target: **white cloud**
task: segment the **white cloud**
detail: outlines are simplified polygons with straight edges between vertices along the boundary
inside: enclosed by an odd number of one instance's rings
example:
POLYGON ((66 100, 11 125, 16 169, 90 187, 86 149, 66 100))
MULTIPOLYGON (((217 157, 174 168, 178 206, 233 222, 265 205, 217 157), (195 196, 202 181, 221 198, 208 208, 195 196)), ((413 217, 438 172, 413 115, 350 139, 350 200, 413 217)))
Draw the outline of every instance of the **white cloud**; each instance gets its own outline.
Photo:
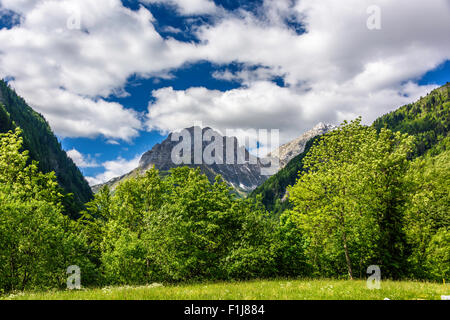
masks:
POLYGON ((217 11, 219 9, 215 5, 213 1, 209 0, 142 0, 143 3, 155 3, 170 4, 176 7, 180 14, 185 15, 194 15, 207 14, 211 14, 217 11))
POLYGON ((119 142, 115 140, 110 139, 106 141, 107 144, 116 145, 120 145, 120 144, 119 142))
POLYGON ((44 114, 58 135, 73 137, 92 137, 103 135, 112 141, 129 140, 138 135, 142 127, 141 115, 116 103, 105 101, 110 94, 124 94, 123 89, 128 78, 135 74, 143 76, 163 76, 187 62, 205 60, 221 64, 236 62, 249 66, 261 66, 234 72, 228 71, 213 74, 218 78, 241 81, 244 87, 225 92, 196 88, 181 91, 165 88, 153 92, 157 102, 150 105, 146 124, 152 128, 167 130, 197 121, 220 128, 282 128, 282 140, 297 136, 320 121, 337 123, 344 119, 361 115, 367 123, 380 115, 425 94, 433 86, 418 86, 410 82, 450 57, 450 3, 446 0, 421 1, 417 0, 344 0, 264 1, 263 14, 255 15, 244 11, 226 12, 207 0, 169 0, 184 15, 211 13, 217 23, 194 28, 200 44, 186 43, 161 37, 154 28, 155 19, 146 8, 135 11, 124 8, 119 0, 32 0, 2 0, 2 7, 22 14, 22 23, 14 28, 0 30, 0 75, 14 78, 12 85, 38 111, 44 114), (381 7, 382 30, 367 30, 367 9, 371 4, 381 7), (67 19, 79 12, 81 30, 67 29, 67 19), (284 76, 287 88, 280 88, 269 81, 272 76, 284 76), (306 33, 299 34, 285 23, 287 19, 304 26, 306 33))
MULTIPOLYGON (((27 92, 27 99, 33 102, 34 107, 40 112, 44 114, 52 126, 52 129, 61 136, 70 137, 89 137, 93 138, 100 134, 109 137, 129 141, 134 137, 138 136, 138 130, 142 127, 136 111, 129 109, 125 109, 121 104, 106 101, 102 99, 92 99, 81 96, 65 90, 53 88, 38 88, 28 87, 29 83, 25 83, 20 87, 27 92)), ((12 83, 16 84, 16 80, 12 83)))
POLYGON ((336 124, 340 124, 343 120, 355 118, 360 115, 364 115, 364 122, 369 123, 375 120, 378 116, 417 99, 434 88, 434 86, 418 86, 410 82, 391 89, 384 89, 368 94, 364 92, 349 93, 347 88, 317 88, 313 90, 295 90, 280 87, 272 82, 262 81, 243 88, 235 89, 225 92, 203 88, 191 88, 187 90, 175 90, 171 88, 163 88, 153 92, 156 101, 150 104, 147 124, 150 129, 158 130, 163 132, 172 131, 191 126, 198 122, 219 130, 223 133, 227 129, 280 129, 280 143, 284 143, 298 136, 303 132, 309 130, 320 121, 336 124))
POLYGON ((115 160, 103 162, 102 165, 105 170, 103 173, 99 174, 94 177, 86 177, 86 179, 91 186, 103 183, 108 181, 116 177, 121 176, 129 172, 138 167, 139 161, 142 155, 139 155, 134 158, 130 160, 125 159, 120 157, 115 160))
POLYGON ((241 12, 237 15, 228 15, 214 26, 202 26, 196 31, 202 45, 197 47, 197 53, 205 59, 217 63, 239 62, 251 66, 264 66, 256 69, 249 68, 236 72, 227 71, 213 73, 214 77, 229 80, 239 80, 245 87, 223 92, 194 87, 181 92, 166 87, 152 93, 156 101, 150 104, 147 125, 163 131, 190 125, 196 120, 219 129, 228 128, 281 128, 283 141, 289 140, 321 121, 338 124, 345 119, 350 119, 362 115, 364 123, 369 123, 377 117, 402 105, 414 101, 431 90, 436 86, 419 86, 412 81, 450 58, 450 3, 445 0, 428 1, 426 5, 422 1, 352 0, 341 1, 327 0, 303 0, 298 2, 286 1, 264 1, 264 17, 241 12), (375 4, 381 7, 382 30, 369 30, 366 25, 368 7, 375 4), (300 35, 285 23, 287 18, 303 24, 306 32, 300 35), (278 75, 284 75, 287 88, 281 88, 266 80, 278 75))
MULTIPOLYGON (((214 26, 203 26, 198 31, 198 35, 205 45, 199 49, 205 57, 213 61, 225 63, 236 61, 273 67, 277 73, 281 70, 289 84, 294 85, 305 82, 327 81, 340 82, 350 80, 364 71, 366 67, 372 63, 380 63, 391 69, 396 70, 394 80, 416 77, 449 58, 450 41, 446 35, 450 27, 450 3, 445 0, 435 0, 425 4, 421 1, 397 1, 349 0, 337 2, 332 0, 301 0, 289 12, 305 25, 306 33, 299 35, 285 24, 281 22, 287 13, 276 9, 281 6, 279 1, 266 1, 266 12, 272 12, 269 19, 262 20, 249 14, 245 16, 230 16, 214 26), (382 9, 382 30, 369 31, 366 26, 367 7, 377 3, 382 9), (279 14, 278 19, 274 18, 275 13, 279 14)), ((373 81, 379 81, 377 76, 373 81)), ((387 86, 390 81, 384 81, 387 86)))
POLYGON ((111 94, 124 94, 123 89, 128 77, 134 74, 143 75, 159 74, 184 63, 192 53, 190 49, 193 45, 179 42, 173 39, 165 40, 157 33, 152 23, 155 19, 145 7, 135 12, 124 7, 119 0, 108 0, 22 1, 2 0, 2 6, 6 9, 10 9, 22 14, 22 23, 13 28, 0 30, 0 41, 2 45, 0 55, 0 76, 14 78, 11 84, 33 107, 47 118, 57 134, 69 137, 94 137, 101 134, 108 138, 129 140, 136 136, 141 125, 141 121, 135 112, 116 103, 110 103, 103 100, 111 94), (79 19, 81 30, 68 28, 68 19, 79 19))
POLYGON ((170 26, 165 26, 163 29, 163 31, 168 33, 177 34, 183 33, 183 31, 181 29, 170 26))
POLYGON ((2 6, 16 12, 21 14, 25 14, 31 10, 36 5, 36 1, 34 0, 2 0, 1 3, 2 6))
POLYGON ((217 71, 213 72, 212 76, 217 79, 231 81, 237 81, 241 83, 246 86, 248 86, 255 82, 263 80, 272 80, 275 76, 282 77, 283 75, 273 68, 265 67, 254 67, 250 68, 245 66, 240 70, 235 72, 229 71, 231 70, 217 71))
POLYGON ((99 166, 96 161, 89 156, 87 158, 77 150, 74 148, 68 151, 67 150, 67 155, 73 160, 78 167, 82 168, 86 168, 99 167, 99 166))

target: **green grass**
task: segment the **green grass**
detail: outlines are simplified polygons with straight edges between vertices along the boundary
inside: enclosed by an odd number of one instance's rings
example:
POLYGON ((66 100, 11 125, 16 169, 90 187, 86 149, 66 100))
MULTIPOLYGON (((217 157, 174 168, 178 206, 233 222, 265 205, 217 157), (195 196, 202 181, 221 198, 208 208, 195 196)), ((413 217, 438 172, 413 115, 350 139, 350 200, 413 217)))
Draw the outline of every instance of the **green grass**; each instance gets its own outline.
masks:
POLYGON ((65 300, 182 300, 291 300, 330 300, 382 300, 386 298, 393 300, 428 299, 441 299, 441 295, 450 295, 450 285, 436 283, 413 281, 381 281, 381 289, 368 289, 364 280, 347 281, 349 280, 257 280, 245 282, 227 282, 192 284, 170 285, 164 286, 160 285, 113 287, 109 287, 98 289, 90 289, 40 292, 12 294, 2 299, 65 300))

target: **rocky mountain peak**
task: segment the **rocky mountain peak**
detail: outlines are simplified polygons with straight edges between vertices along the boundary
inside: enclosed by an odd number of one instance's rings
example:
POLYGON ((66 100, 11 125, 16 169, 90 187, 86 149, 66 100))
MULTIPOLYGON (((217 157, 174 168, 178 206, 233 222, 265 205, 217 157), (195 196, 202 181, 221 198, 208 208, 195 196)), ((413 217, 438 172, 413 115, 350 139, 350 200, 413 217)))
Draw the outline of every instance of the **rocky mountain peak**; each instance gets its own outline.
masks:
MULTIPOLYGON (((220 174, 223 178, 240 193, 244 194, 254 189, 267 179, 268 176, 263 174, 263 168, 270 166, 264 163, 258 158, 250 154, 247 149, 239 145, 237 138, 224 136, 209 127, 191 127, 183 130, 177 131, 170 133, 166 139, 160 143, 154 145, 152 149, 144 153, 140 160, 138 168, 131 173, 115 179, 110 185, 113 187, 123 179, 133 175, 148 170, 153 167, 161 171, 167 171, 175 167, 186 165, 190 167, 199 168, 212 181, 214 181, 215 176, 220 174), (190 155, 183 159, 182 163, 177 163, 174 158, 174 153, 179 155, 184 154, 184 148, 182 152, 178 152, 180 142, 188 149, 190 144, 190 155), (222 152, 215 150, 211 152, 211 142, 220 142, 222 147, 222 152), (205 155, 210 154, 214 159, 219 160, 212 163, 205 162, 205 155), (205 134, 211 137, 208 142, 204 140, 205 134), (201 148, 197 147, 200 141, 201 148), (196 150, 200 155, 196 155, 196 150), (184 160, 188 160, 186 164, 184 160)), ((221 150, 220 146, 217 150, 221 150)))
MULTIPOLYGON (((337 127, 333 125, 320 122, 310 130, 304 133, 297 138, 283 145, 278 148, 278 156, 280 163, 280 167, 283 167, 293 158, 304 151, 307 142, 316 136, 324 134, 333 130, 337 127)), ((267 155, 271 157, 271 154, 267 155)))

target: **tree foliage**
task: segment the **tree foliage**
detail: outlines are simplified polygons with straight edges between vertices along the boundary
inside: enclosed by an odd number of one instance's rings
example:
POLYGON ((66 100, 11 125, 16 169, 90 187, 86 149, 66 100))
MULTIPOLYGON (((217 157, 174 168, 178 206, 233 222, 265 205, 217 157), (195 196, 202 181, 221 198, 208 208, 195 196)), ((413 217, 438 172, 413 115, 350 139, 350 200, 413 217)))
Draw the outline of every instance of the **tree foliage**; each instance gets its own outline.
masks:
POLYGON ((295 183, 299 172, 303 170, 303 159, 308 153, 313 144, 319 137, 316 137, 311 139, 306 143, 304 151, 300 154, 296 156, 283 168, 264 182, 264 183, 256 188, 249 196, 255 199, 259 194, 261 197, 261 201, 269 212, 275 217, 279 217, 286 209, 291 208, 290 203, 287 199, 286 195, 287 188, 295 183))
POLYGON ((0 133, 4 133, 19 127, 22 131, 23 147, 28 151, 29 163, 33 160, 37 161, 36 164, 39 170, 45 173, 55 172, 57 181, 64 191, 65 196, 63 200, 64 208, 64 212, 76 218, 84 203, 88 201, 93 197, 91 189, 78 168, 63 150, 61 146, 44 117, 29 107, 25 101, 21 98, 2 80, 0 80, 0 133))
POLYGON ((449 259, 450 247, 449 231, 450 225, 450 152, 448 139, 440 143, 439 149, 444 149, 442 153, 435 155, 431 153, 417 159, 413 162, 407 176, 411 186, 410 195, 405 213, 405 232, 412 251, 409 260, 411 267, 411 277, 442 279, 449 279, 449 269, 450 263, 449 259))
POLYGON ((290 264, 281 273, 285 275, 303 275, 307 269, 301 244, 295 252, 283 252, 291 244, 303 243, 301 237, 295 230, 290 234, 283 234, 280 224, 269 218, 261 203, 252 199, 238 199, 227 185, 219 176, 213 184, 197 169, 182 167, 171 170, 164 178, 154 169, 147 171, 144 176, 129 179, 121 183, 112 196, 107 188, 100 191, 89 205, 86 217, 99 217, 88 222, 91 229, 97 230, 97 236, 93 236, 91 243, 97 250, 103 269, 106 283, 147 283, 151 281, 183 281, 207 279, 243 279, 276 276, 281 264, 290 264))
POLYGON ((435 145, 448 136, 450 125, 450 83, 434 90, 426 96, 414 103, 409 104, 402 107, 377 119, 373 125, 378 131, 382 128, 387 128, 393 131, 399 131, 403 133, 407 133, 416 137, 415 144, 415 150, 414 155, 419 156, 424 154, 435 145))
POLYGON ((63 196, 53 173, 44 174, 38 171, 37 162, 28 163, 28 151, 21 152, 23 142, 20 129, 16 129, 14 133, 11 131, 5 134, 0 134, 0 292, 36 288, 60 287, 64 284, 66 276, 66 268, 73 264, 83 266, 88 280, 93 271, 94 266, 90 263, 87 252, 88 248, 82 235, 73 232, 76 223, 62 214, 62 202, 63 196))
MULTIPOLYGON (((198 168, 178 167, 163 173, 154 169, 121 182, 113 192, 106 185, 87 203, 76 221, 64 214, 71 202, 64 190, 60 172, 55 174, 48 165, 54 158, 40 153, 47 144, 56 147, 50 131, 36 138, 31 127, 49 128, 44 119, 30 111, 11 115, 9 106, 25 103, 5 88, 0 86, 0 110, 0 128, 7 133, 0 134, 0 293, 20 290, 65 287, 67 266, 77 265, 81 268, 83 285, 144 284, 156 281, 167 282, 313 276, 322 277, 365 277, 368 265, 380 265, 383 278, 449 279, 450 273, 450 196, 450 138, 448 134, 448 84, 415 103, 379 119, 370 127, 364 126, 357 119, 309 142, 304 153, 298 156, 246 199, 238 198, 220 176, 213 181, 198 168), (280 201, 287 189, 289 203, 280 201), (18 127, 18 122, 26 124, 23 132, 18 127), (43 165, 35 160, 44 158, 43 165)), ((78 175, 67 161, 69 180, 78 175)))
POLYGON ((288 189, 289 199, 293 204, 293 209, 289 211, 291 217, 310 240, 309 257, 318 273, 329 275, 341 275, 345 269, 351 279, 356 271, 361 276, 369 264, 379 264, 385 271, 385 275, 396 277, 401 275, 403 261, 406 254, 405 242, 401 225, 403 210, 406 199, 403 192, 405 185, 403 177, 408 167, 407 158, 412 148, 413 138, 384 129, 378 134, 374 128, 362 126, 359 118, 323 136, 312 148, 304 160, 305 171, 301 173, 296 184, 288 189))

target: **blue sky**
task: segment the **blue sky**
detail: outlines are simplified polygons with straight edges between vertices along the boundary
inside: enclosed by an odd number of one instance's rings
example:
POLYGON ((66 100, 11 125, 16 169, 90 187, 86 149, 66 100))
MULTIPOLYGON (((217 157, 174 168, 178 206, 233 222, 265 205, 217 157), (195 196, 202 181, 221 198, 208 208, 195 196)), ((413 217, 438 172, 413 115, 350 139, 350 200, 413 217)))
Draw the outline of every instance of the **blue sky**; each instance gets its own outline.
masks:
POLYGON ((360 115, 367 124, 387 112, 412 101, 450 80, 450 10, 448 2, 437 0, 429 4, 418 1, 400 0, 396 2, 346 0, 342 2, 303 0, 255 1, 165 0, 122 1, 118 0, 78 1, 1 0, 0 19, 0 73, 30 105, 45 116, 64 146, 92 185, 127 172, 136 166, 140 155, 165 138, 169 131, 193 125, 197 121, 217 129, 277 128, 281 133, 281 142, 289 141, 321 121, 336 124, 360 115), (366 25, 368 6, 378 3, 381 10, 381 29, 369 30, 366 25), (422 17, 413 25, 409 22, 416 16, 422 17))

